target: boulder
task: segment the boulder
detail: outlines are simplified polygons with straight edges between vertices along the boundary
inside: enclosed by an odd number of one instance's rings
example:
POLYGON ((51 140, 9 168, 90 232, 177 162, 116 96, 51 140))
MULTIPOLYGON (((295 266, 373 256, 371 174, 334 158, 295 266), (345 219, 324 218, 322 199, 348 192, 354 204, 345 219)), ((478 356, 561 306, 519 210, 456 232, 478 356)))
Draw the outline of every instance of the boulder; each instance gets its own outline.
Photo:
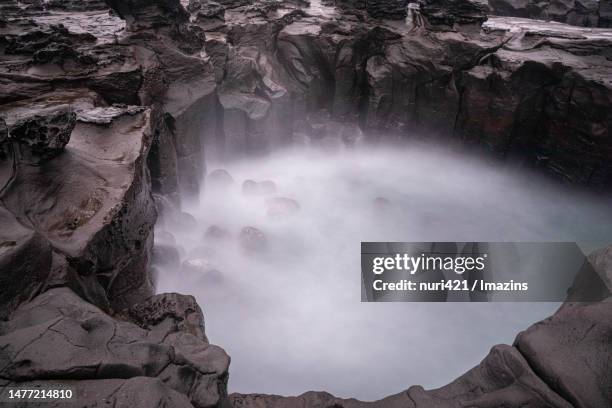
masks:
POLYGON ((297 201, 289 198, 283 197, 275 197, 266 200, 267 211, 267 215, 271 217, 280 217, 295 214, 299 212, 301 207, 297 201))
POLYGON ((245 180, 242 185, 242 191, 243 195, 258 195, 259 193, 259 187, 258 183, 252 180, 245 180))
POLYGON ((167 231, 163 230, 160 231, 156 230, 155 232, 155 236, 154 240, 156 244, 174 246, 178 245, 175 236, 171 233, 167 231))
POLYGON ((244 249, 248 251, 258 252, 264 250, 267 246, 267 239, 265 234, 260 230, 254 227, 248 226, 242 229, 239 236, 239 240, 240 246, 244 249))
POLYGON ((208 227, 204 235, 205 238, 216 240, 223 240, 228 238, 232 235, 228 231, 221 227, 215 225, 211 225, 213 226, 208 227))
POLYGON ((206 258, 199 257, 197 258, 190 258, 184 261, 181 267, 181 271, 184 275, 188 277, 195 278, 202 276, 215 269, 214 263, 206 258))
POLYGON ((204 315, 194 297, 175 293, 165 294, 155 295, 144 302, 134 305, 124 313, 129 319, 145 329, 150 330, 161 324, 165 325, 167 321, 171 321, 178 331, 189 333, 204 341, 208 341, 205 334, 204 315))
POLYGON ((243 195, 249 196, 254 195, 268 195, 276 193, 276 186, 273 181, 267 180, 261 182, 257 182, 252 180, 245 180, 242 185, 242 191, 243 195))
POLYGON ((226 188, 234 183, 234 180, 230 173, 223 169, 216 169, 211 172, 207 175, 206 180, 207 186, 213 189, 222 188, 226 188))
POLYGON ((566 304, 553 316, 545 321, 531 327, 517 336, 515 345, 533 369, 556 392, 576 408, 603 408, 609 406, 612 393, 611 371, 612 355, 609 345, 609 334, 612 330, 612 322, 609 317, 612 312, 612 303, 609 299, 592 304, 566 304))

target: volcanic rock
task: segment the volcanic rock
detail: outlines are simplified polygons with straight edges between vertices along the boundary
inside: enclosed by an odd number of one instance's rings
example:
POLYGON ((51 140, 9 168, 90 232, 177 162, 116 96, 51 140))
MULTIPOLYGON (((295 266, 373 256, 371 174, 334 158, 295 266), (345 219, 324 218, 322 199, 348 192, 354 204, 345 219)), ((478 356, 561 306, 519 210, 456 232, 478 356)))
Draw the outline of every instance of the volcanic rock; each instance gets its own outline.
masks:
POLYGON ((476 0, 419 0, 420 9, 421 13, 431 25, 444 25, 449 27, 453 27, 457 24, 461 25, 470 24, 474 24, 480 26, 483 22, 487 20, 486 10, 486 6, 476 0))
MULTIPOLYGON (((4 207, 22 221, 22 228, 37 232, 30 242, 39 242, 36 246, 51 247, 54 254, 50 276, 43 281, 44 267, 38 272, 41 281, 31 281, 30 285, 43 289, 43 284, 53 286, 68 284, 89 300, 106 309, 111 305, 122 308, 134 301, 145 299, 152 294, 152 287, 146 271, 152 240, 150 235, 155 219, 155 212, 150 195, 145 157, 148 151, 149 112, 117 117, 110 124, 100 125, 75 121, 74 113, 60 109, 43 109, 45 115, 29 115, 24 120, 21 109, 7 110, 11 131, 10 140, 19 145, 21 154, 0 163, 2 189, 0 195, 4 207), (31 151, 32 155, 45 158, 44 165, 26 165, 30 160, 26 153, 31 151)), ((24 271, 40 262, 50 265, 47 256, 40 259, 35 256, 24 271)), ((28 234, 21 232, 8 241, 20 242, 28 234)), ((27 296, 25 291, 18 296, 27 296)))
POLYGON ((157 0, 153 1, 135 0, 124 1, 112 0, 106 0, 107 4, 123 19, 126 20, 127 28, 132 31, 137 31, 143 29, 151 29, 183 24, 187 23, 189 14, 183 7, 179 0, 157 0))
POLYGON ((267 180, 261 182, 257 182, 252 180, 245 180, 242 185, 242 193, 245 195, 267 195, 272 194, 276 192, 276 186, 274 182, 267 180))
POLYGON ((156 244, 175 246, 177 244, 175 236, 171 233, 167 231, 159 231, 155 230, 155 236, 154 240, 156 244))
POLYGON ((192 258, 185 260, 182 264, 181 271, 186 275, 192 277, 202 276, 211 271, 215 269, 214 264, 206 258, 199 257, 197 258, 192 258))
POLYGON ((211 225, 213 226, 208 227, 204 234, 205 238, 208 238, 216 240, 222 240, 226 239, 230 237, 230 233, 226 230, 222 228, 215 225, 211 225))
POLYGON ((609 16, 609 3, 605 0, 600 1, 594 0, 554 1, 539 1, 527 0, 523 1, 515 0, 489 0, 489 5, 493 14, 501 16, 521 17, 544 20, 552 20, 578 26, 593 27, 611 27, 609 16))
POLYGON ((265 249, 267 245, 267 239, 264 233, 260 230, 254 227, 249 226, 242 229, 239 236, 239 242, 242 248, 248 251, 252 251, 257 252, 261 251, 265 249))
POLYGON ((234 180, 232 176, 226 170, 222 169, 216 169, 209 173, 206 178, 207 184, 209 186, 212 188, 225 188, 233 184, 234 180))
POLYGON ((289 198, 283 197, 275 197, 266 200, 267 211, 267 215, 271 217, 277 217, 289 215, 294 214, 300 211, 300 207, 299 203, 295 200, 289 198))
MULTIPOLYGON (((105 382, 117 378, 116 385, 120 386, 128 378, 150 377, 135 384, 151 386, 151 400, 170 398, 186 407, 189 400, 195 407, 208 408, 221 403, 224 398, 229 359, 223 350, 208 343, 205 338, 202 315, 193 298, 174 295, 159 295, 140 305, 134 307, 126 314, 139 324, 114 319, 92 305, 84 301, 67 288, 52 289, 21 306, 0 329, 0 371, 2 378, 10 383, 43 379, 60 383, 74 379, 93 381, 77 385, 89 388, 89 384, 104 396, 105 382), (153 381, 154 377, 161 380, 165 386, 153 381), (165 387, 173 388, 177 393, 168 392, 165 387), (49 352, 49 344, 54 344, 53 352, 49 352)), ((116 398, 131 398, 124 395, 116 398)))
POLYGON ((171 294, 162 294, 153 296, 146 301, 133 306, 124 313, 134 322, 144 329, 151 330, 155 327, 161 324, 165 324, 169 319, 178 331, 189 333, 204 341, 207 341, 205 333, 204 317, 201 309, 193 297, 189 296, 173 293, 171 294))
POLYGON ((48 159, 53 157, 62 152, 68 143, 72 132, 76 124, 76 114, 65 107, 61 107, 44 114, 39 114, 19 120, 10 127, 10 140, 13 141, 23 147, 20 152, 26 151, 33 156, 48 159))

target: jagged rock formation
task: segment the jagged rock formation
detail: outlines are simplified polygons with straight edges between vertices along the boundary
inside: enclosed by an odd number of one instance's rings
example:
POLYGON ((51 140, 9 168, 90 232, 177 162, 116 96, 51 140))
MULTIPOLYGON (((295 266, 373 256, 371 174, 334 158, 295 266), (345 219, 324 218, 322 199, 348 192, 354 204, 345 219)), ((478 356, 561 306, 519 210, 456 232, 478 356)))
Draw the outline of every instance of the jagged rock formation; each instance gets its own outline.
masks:
POLYGON ((219 406, 226 397, 225 393, 229 358, 222 349, 209 344, 203 334, 203 318, 198 310, 192 312, 198 315, 196 319, 185 313, 180 304, 195 304, 193 298, 176 295, 160 295, 141 305, 135 306, 127 313, 141 322, 147 322, 145 329, 132 323, 115 319, 77 296, 69 288, 57 288, 48 291, 18 308, 8 321, 0 324, 0 388, 21 383, 53 384, 57 380, 74 385, 81 406, 93 406, 104 401, 124 406, 132 400, 133 406, 145 407, 156 406, 163 401, 170 406, 206 408, 219 406), (161 304, 167 305, 162 314, 151 315, 152 305, 161 304), (117 394, 112 393, 111 389, 122 390, 117 394))
MULTIPOLYGON (((507 18, 486 18, 481 5, 469 0, 424 0, 411 9, 411 21, 404 23, 405 2, 344 2, 342 7, 298 1, 192 0, 189 13, 178 0, 106 1, 113 13, 96 1, 21 2, 2 0, 0 8, 0 200, 0 309, 0 387, 19 381, 43 383, 59 379, 71 381, 88 396, 87 406, 104 397, 118 406, 176 406, 217 407, 225 404, 228 359, 223 351, 207 343, 201 311, 192 299, 173 295, 153 296, 153 274, 149 262, 157 211, 167 220, 181 220, 180 197, 197 195, 207 155, 227 157, 263 152, 284 144, 337 138, 348 145, 362 136, 369 140, 423 137, 440 143, 461 142, 501 157, 514 156, 565 181, 606 189, 612 184, 612 85, 610 81, 612 40, 607 32, 507 18), (47 344, 59 344, 56 356, 37 352, 47 344), (134 395, 145 388, 146 399, 134 395)), ((315 393, 287 400, 279 397, 233 396, 233 403, 248 408, 272 405, 452 407, 456 398, 481 406, 510 405, 602 407, 610 393, 609 349, 600 347, 609 329, 609 295, 594 305, 566 305, 554 318, 518 336, 515 346, 497 346, 478 368, 441 390, 426 392, 417 387, 371 405, 315 393), (551 357, 565 352, 568 343, 580 353, 576 359, 564 359, 569 375, 551 357), (548 347, 546 338, 564 336, 564 342, 548 347)), ((598 270, 609 270, 608 254, 603 252, 594 257, 598 270)))
POLYGON ((316 139, 343 132, 342 127, 359 122, 367 138, 447 136, 477 146, 500 157, 517 156, 527 165, 539 167, 569 182, 604 187, 610 184, 609 147, 611 94, 606 72, 612 67, 606 53, 611 44, 604 34, 563 26, 495 18, 486 23, 484 34, 477 28, 485 18, 482 7, 474 2, 423 1, 417 15, 421 23, 412 29, 386 21, 370 20, 360 13, 305 17, 301 8, 287 4, 278 18, 263 16, 256 5, 235 9, 225 16, 226 33, 213 33, 206 42, 206 50, 216 68, 217 92, 221 106, 219 131, 204 138, 205 147, 209 152, 221 149, 225 155, 268 149, 270 144, 289 143, 293 139, 316 139))
POLYGON ((489 4, 492 13, 502 16, 508 16, 529 18, 556 21, 578 26, 593 27, 604 27, 608 28, 612 27, 612 3, 608 0, 582 0, 560 1, 535 1, 529 0, 525 1, 509 0, 489 0, 489 4))

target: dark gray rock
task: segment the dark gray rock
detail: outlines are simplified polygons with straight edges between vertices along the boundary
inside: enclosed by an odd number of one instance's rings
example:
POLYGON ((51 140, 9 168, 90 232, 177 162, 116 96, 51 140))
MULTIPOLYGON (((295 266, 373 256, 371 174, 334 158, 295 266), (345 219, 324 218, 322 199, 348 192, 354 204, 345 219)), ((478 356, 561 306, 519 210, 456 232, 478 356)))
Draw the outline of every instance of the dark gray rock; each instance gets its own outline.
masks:
POLYGON ((196 23, 206 31, 221 30, 225 25, 225 7, 217 2, 208 0, 190 0, 187 10, 194 16, 196 23))
POLYGON ((146 301, 133 306, 125 312, 129 319, 145 329, 150 330, 161 324, 166 324, 171 321, 176 330, 194 335, 203 341, 207 341, 205 333, 204 317, 201 309, 193 297, 174 293, 154 295, 146 301))
POLYGON ((110 9, 104 0, 48 0, 46 3, 46 7, 50 9, 56 9, 64 11, 83 11, 106 10, 110 9))
MULTIPOLYGON (((54 286, 66 284, 104 309, 112 305, 121 310, 136 301, 152 296, 152 285, 147 273, 147 264, 152 242, 151 232, 155 221, 155 209, 151 198, 145 159, 149 148, 149 111, 117 117, 108 124, 74 122, 74 114, 60 110, 61 115, 16 121, 17 125, 11 128, 11 138, 20 148, 21 155, 2 164, 2 202, 19 219, 27 220, 27 228, 37 231, 50 244, 55 254, 52 271, 47 285, 54 286), (36 155, 50 156, 65 147, 64 154, 47 158, 43 165, 29 165, 31 159, 22 155, 29 148, 36 155), (69 144, 64 146, 68 132, 72 131, 69 144)), ((14 115, 18 118, 22 115, 15 109, 14 115)))
POLYGON ((487 10, 484 4, 475 0, 419 0, 420 10, 422 14, 431 25, 442 25, 450 27, 457 25, 476 25, 478 26, 487 20, 487 10))
POLYGON ((116 0, 106 0, 106 2, 117 14, 120 17, 126 21, 128 29, 135 31, 143 29, 152 29, 173 26, 187 23, 190 14, 184 9, 179 0, 157 0, 153 1, 139 0, 120 1, 116 0))
MULTIPOLYGON (((150 377, 159 379, 168 387, 188 398, 171 393, 172 398, 184 405, 187 398, 195 407, 206 408, 222 405, 224 399, 229 358, 221 348, 208 344, 204 336, 201 312, 192 299, 174 295, 159 295, 149 301, 130 310, 127 314, 141 325, 114 319, 65 288, 50 290, 18 308, 8 321, 0 325, 0 377, 8 381, 59 380, 102 380, 150 377), (53 345, 53 352, 49 352, 49 345, 53 345)), ((137 384, 151 386, 152 401, 161 399, 159 383, 141 379, 137 384)), ((133 389, 122 398, 132 398, 150 388, 133 389)), ((104 383, 97 383, 100 388, 104 390, 104 383)))
POLYGON ((565 303, 553 317, 531 327, 517 336, 515 345, 536 373, 556 392, 575 407, 582 408, 604 408, 609 406, 612 393, 612 384, 610 380, 612 375, 612 351, 610 347, 609 335, 612 330, 612 322, 610 318, 612 310, 612 303, 610 298, 593 304, 579 304, 565 303))
POLYGON ((58 155, 62 152, 70 140, 71 135, 76 123, 76 114, 66 107, 61 107, 42 114, 38 114, 19 120, 10 127, 10 139, 21 147, 20 152, 44 159, 48 159, 58 155))
POLYGON ((242 228, 239 237, 239 242, 242 248, 248 251, 257 252, 263 251, 267 246, 267 238, 265 234, 260 230, 254 227, 249 226, 242 228))
POLYGON ((366 0, 365 3, 367 12, 373 17, 378 18, 401 19, 405 18, 407 14, 407 9, 408 0, 366 0))
POLYGON ((0 285, 3 289, 0 293, 0 320, 5 318, 22 302, 28 300, 42 289, 50 273, 52 257, 50 244, 38 233, 21 225, 13 215, 4 208, 0 207, 0 251, 0 285))
POLYGON ((605 0, 602 1, 592 0, 551 1, 547 0, 541 1, 526 0, 522 1, 518 0, 489 0, 489 5, 493 14, 501 16, 523 17, 527 18, 556 21, 578 26, 593 27, 610 27, 609 12, 609 3, 605 0))
POLYGON ((4 119, 0 117, 0 161, 8 158, 9 154, 11 154, 10 149, 8 145, 9 143, 9 139, 8 128, 4 119))

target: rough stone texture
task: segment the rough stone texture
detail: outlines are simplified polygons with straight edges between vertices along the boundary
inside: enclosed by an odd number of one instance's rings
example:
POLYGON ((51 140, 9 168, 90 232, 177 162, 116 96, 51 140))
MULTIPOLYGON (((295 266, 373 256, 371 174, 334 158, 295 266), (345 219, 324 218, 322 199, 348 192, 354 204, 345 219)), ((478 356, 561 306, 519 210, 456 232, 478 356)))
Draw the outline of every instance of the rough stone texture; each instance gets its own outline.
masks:
POLYGON ((153 1, 145 0, 131 0, 127 1, 111 0, 106 0, 106 3, 122 18, 126 20, 128 29, 133 31, 137 31, 143 29, 159 28, 183 24, 187 22, 189 15, 178 0, 157 0, 153 1))
POLYGON ((604 301, 592 304, 565 304, 555 315, 519 334, 514 345, 528 361, 533 370, 562 397, 577 408, 604 408, 610 406, 612 395, 612 350, 610 345, 612 330, 612 321, 610 317, 612 310, 612 298, 608 298, 604 301))
POLYGON ((406 8, 409 0, 365 0, 365 6, 367 11, 372 17, 379 18, 401 19, 406 17, 406 8))
MULTIPOLYGON (((170 222, 183 218, 194 224, 180 209, 180 196, 198 196, 205 156, 227 158, 262 152, 294 142, 332 146, 329 140, 350 144, 362 136, 368 140, 424 137, 436 143, 462 142, 501 158, 513 157, 566 181, 603 189, 612 186, 612 93, 610 32, 514 18, 486 18, 481 4, 467 0, 425 0, 411 7, 407 22, 388 18, 404 18, 404 2, 344 1, 341 8, 330 2, 220 0, 191 2, 191 16, 178 0, 107 0, 111 13, 93 0, 77 12, 80 3, 68 0, 47 2, 0 0, 0 277, 2 318, 11 318, 0 325, 0 387, 19 381, 73 381, 88 394, 85 406, 94 406, 101 397, 118 406, 178 406, 217 407, 225 404, 228 356, 205 340, 202 314, 193 299, 176 295, 153 295, 153 275, 148 265, 156 212, 153 191, 170 222)), ((608 248, 591 256, 595 272, 586 267, 569 296, 588 290, 601 301, 588 305, 567 304, 552 318, 520 334, 514 346, 497 346, 478 366, 448 386, 428 392, 418 387, 373 403, 338 399, 325 393, 308 393, 299 397, 233 396, 233 404, 246 407, 438 407, 609 407, 610 278, 608 248), (559 358, 571 348, 576 357, 559 358)), ((608 0, 599 2, 599 26, 611 22, 612 8, 608 0)), ((259 232, 247 234, 247 247, 262 248, 266 236, 259 232)))
POLYGON ((0 286, 2 290, 0 294, 0 319, 3 319, 22 302, 29 300, 30 296, 40 291, 50 272, 51 262, 51 249, 48 242, 39 234, 21 225, 10 211, 0 207, 0 249, 0 286))
MULTIPOLYGON (((180 310, 174 309, 175 314, 162 318, 147 330, 132 323, 114 319, 99 309, 83 300, 67 288, 50 289, 32 301, 21 305, 12 315, 8 321, 0 324, 0 375, 2 379, 15 382, 40 380, 61 382, 73 379, 99 381, 82 384, 86 389, 91 386, 92 397, 101 396, 111 380, 147 377, 157 378, 162 382, 143 379, 137 380, 121 398, 131 398, 151 392, 151 401, 168 399, 189 407, 186 399, 176 393, 186 395, 195 408, 205 408, 218 406, 226 396, 225 391, 229 358, 221 348, 208 344, 204 337, 197 337, 183 329, 191 329, 188 325, 176 326, 176 318, 188 320, 190 316, 179 316, 180 310), (178 393, 171 392, 167 387, 178 393)), ((147 320, 147 315, 140 316, 136 309, 131 313, 142 321, 147 320)), ((148 309, 143 307, 138 310, 148 314, 148 309)), ((123 385, 125 381, 116 381, 115 384, 123 385)))
MULTIPOLYGON (((120 309, 152 295, 152 286, 147 273, 147 264, 152 241, 150 234, 155 220, 155 211, 150 194, 149 178, 145 163, 150 144, 149 111, 124 115, 120 109, 114 118, 105 117, 108 123, 91 123, 100 111, 89 112, 84 108, 86 119, 74 124, 74 113, 60 116, 61 121, 45 119, 38 115, 26 120, 18 119, 14 130, 10 125, 13 150, 18 144, 20 153, 0 163, 2 206, 16 218, 14 222, 23 228, 7 229, 5 240, 19 242, 28 230, 37 246, 51 247, 54 254, 52 263, 49 256, 31 259, 36 266, 41 262, 52 269, 47 278, 44 269, 32 277, 29 288, 67 284, 100 307, 120 309), (65 138, 64 132, 71 138, 63 154, 52 157, 40 164, 24 153, 23 143, 28 142, 34 137, 46 142, 65 138), (70 127, 75 127, 71 134, 67 133, 70 127), (65 126, 68 117, 70 126, 65 126)), ((9 118, 19 118, 29 113, 31 107, 14 105, 5 112, 9 118)), ((37 141, 33 146, 25 145, 36 153, 47 153, 47 149, 56 154, 56 146, 37 141)), ((33 292, 23 291, 10 294, 28 298, 33 292)), ((8 265, 1 275, 13 276, 8 265)), ((7 260, 15 256, 7 252, 7 260)))
POLYGON ((333 123, 361 123, 366 139, 448 136, 501 158, 514 158, 568 182, 589 185, 603 189, 610 185, 611 175, 609 142, 612 105, 611 85, 606 74, 611 68, 607 53, 611 46, 610 37, 605 33, 556 24, 509 18, 490 18, 481 32, 479 26, 486 18, 482 4, 468 1, 423 1, 420 10, 414 10, 412 29, 392 22, 375 20, 340 9, 312 17, 303 17, 301 8, 285 2, 281 19, 263 15, 258 5, 227 9, 224 16, 228 34, 217 33, 205 43, 206 49, 215 65, 221 111, 217 131, 204 135, 204 148, 224 157, 262 151, 297 140, 321 140, 328 136, 333 123))
POLYGON ((419 0, 420 10, 430 23, 434 25, 443 25, 452 27, 458 24, 475 24, 479 26, 487 19, 486 12, 486 7, 480 2, 473 0, 419 0))
POLYGON ((6 160, 11 153, 12 155, 12 151, 9 146, 9 140, 8 127, 4 119, 0 117, 0 160, 6 160))
POLYGON ((203 314, 194 297, 173 293, 153 296, 145 302, 132 306, 126 313, 129 318, 140 326, 148 330, 169 319, 174 322, 179 331, 186 332, 204 341, 207 341, 205 333, 203 314))
POLYGON ((42 5, 49 9, 58 9, 64 11, 81 11, 104 10, 108 10, 108 7, 104 0, 49 0, 42 5))
POLYGON ((612 27, 610 16, 610 2, 607 0, 575 0, 553 1, 546 0, 542 1, 524 0, 489 0, 489 5, 492 13, 501 16, 508 16, 529 18, 556 21, 578 26, 593 27, 612 27))
POLYGON ((43 115, 39 114, 19 120, 11 126, 9 130, 11 141, 17 144, 20 147, 14 146, 19 151, 21 155, 28 154, 46 159, 51 158, 61 153, 69 142, 71 134, 76 124, 76 114, 65 107, 61 107, 43 115))

